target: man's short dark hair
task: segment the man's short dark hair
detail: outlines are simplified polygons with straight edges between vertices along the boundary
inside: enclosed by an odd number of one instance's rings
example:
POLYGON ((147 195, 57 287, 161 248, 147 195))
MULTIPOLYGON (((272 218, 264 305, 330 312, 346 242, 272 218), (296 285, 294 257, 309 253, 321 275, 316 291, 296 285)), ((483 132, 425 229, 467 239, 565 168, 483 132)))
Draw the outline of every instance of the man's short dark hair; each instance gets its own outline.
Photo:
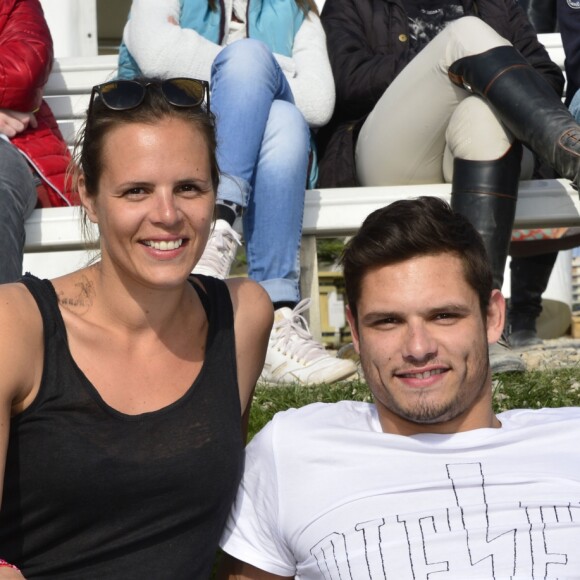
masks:
POLYGON ((354 318, 357 319, 357 306, 360 296, 362 279, 369 270, 402 262, 415 257, 453 253, 462 261, 466 281, 478 294, 482 314, 485 319, 493 284, 491 266, 481 237, 468 220, 439 198, 423 196, 412 200, 400 200, 373 212, 366 218, 357 234, 346 245, 341 258, 344 271, 345 286, 348 303, 354 318))

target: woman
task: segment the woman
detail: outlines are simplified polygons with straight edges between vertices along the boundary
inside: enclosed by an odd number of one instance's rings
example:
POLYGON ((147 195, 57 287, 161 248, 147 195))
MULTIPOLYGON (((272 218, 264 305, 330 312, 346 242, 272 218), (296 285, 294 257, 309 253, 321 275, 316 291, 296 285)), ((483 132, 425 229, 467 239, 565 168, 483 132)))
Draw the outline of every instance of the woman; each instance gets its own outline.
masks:
POLYGON ((351 375, 356 369, 351 361, 342 361, 328 355, 321 344, 314 341, 301 314, 308 307, 305 301, 300 302, 299 261, 305 188, 310 175, 310 186, 316 181, 316 165, 310 153, 310 128, 320 127, 330 119, 334 104, 334 85, 326 48, 325 37, 314 0, 228 0, 224 2, 200 0, 134 0, 125 30, 119 58, 119 77, 130 78, 140 74, 166 76, 194 76, 211 81, 213 109, 216 115, 218 142, 218 161, 223 174, 219 187, 216 228, 196 271, 221 278, 227 277, 241 239, 232 227, 237 216, 242 215, 249 276, 263 285, 274 304, 276 313, 262 378, 271 383, 315 383, 336 381, 351 375))
POLYGON ((321 171, 322 186, 341 184, 385 185, 451 182, 453 208, 465 215, 481 234, 492 262, 495 288, 501 288, 516 206, 519 177, 531 178, 534 167, 528 150, 522 161, 521 141, 561 175, 580 184, 580 131, 561 101, 564 80, 558 66, 552 62, 518 3, 510 0, 449 0, 412 2, 403 0, 328 0, 322 13, 337 90, 337 113, 326 136, 321 171))
MULTIPOLYGON (((501 289, 512 232, 520 179, 531 179, 535 172, 532 151, 562 176, 580 184, 580 130, 560 100, 564 83, 560 69, 551 60, 518 2, 505 0, 327 0, 322 14, 337 91, 337 112, 321 140, 321 187, 361 184, 374 186, 450 182, 452 207, 468 218, 482 236, 492 264, 495 288, 501 289)), ((517 260, 512 272, 512 290, 529 289, 516 296, 509 316, 513 346, 527 346, 539 342, 535 330, 535 319, 541 309, 541 295, 547 284, 554 256, 537 262, 517 260)), ((525 370, 521 357, 496 344, 490 350, 493 371, 525 370)))
MULTIPOLYGON (((78 188, 86 217, 99 228, 101 257, 96 264, 49 282, 27 275, 18 283, 0 287, 0 366, 0 466, 6 461, 0 523, 0 557, 19 567, 26 578, 208 578, 216 545, 239 480, 243 450, 243 418, 248 415, 253 388, 261 370, 272 319, 272 306, 261 286, 249 280, 235 279, 224 282, 201 276, 188 279, 209 238, 219 176, 212 119, 202 104, 208 85, 191 78, 107 83, 93 89, 79 159, 78 188)), ((1 575, 18 573, 2 565, 1 575)))

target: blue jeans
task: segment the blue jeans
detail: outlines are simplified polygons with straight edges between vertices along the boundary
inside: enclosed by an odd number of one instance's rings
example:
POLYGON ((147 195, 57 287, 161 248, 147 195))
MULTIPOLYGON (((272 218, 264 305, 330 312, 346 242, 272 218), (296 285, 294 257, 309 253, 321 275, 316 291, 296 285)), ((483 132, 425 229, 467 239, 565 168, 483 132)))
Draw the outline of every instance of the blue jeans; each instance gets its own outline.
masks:
POLYGON ((291 90, 281 69, 266 45, 253 39, 244 39, 233 43, 222 50, 213 63, 211 81, 211 106, 216 116, 218 145, 217 158, 222 173, 217 199, 234 202, 244 208, 243 226, 248 264, 248 275, 265 288, 273 302, 287 301, 296 302, 300 299, 299 286, 299 256, 310 145, 309 127, 295 105, 291 90))
POLYGON ((13 282, 19 279, 22 275, 23 250, 25 239, 24 223, 33 211, 37 200, 36 189, 30 168, 21 153, 11 144, 0 137, 0 283, 13 282))
POLYGON ((575 94, 570 103, 569 108, 570 112, 575 118, 576 122, 580 124, 580 88, 575 94))

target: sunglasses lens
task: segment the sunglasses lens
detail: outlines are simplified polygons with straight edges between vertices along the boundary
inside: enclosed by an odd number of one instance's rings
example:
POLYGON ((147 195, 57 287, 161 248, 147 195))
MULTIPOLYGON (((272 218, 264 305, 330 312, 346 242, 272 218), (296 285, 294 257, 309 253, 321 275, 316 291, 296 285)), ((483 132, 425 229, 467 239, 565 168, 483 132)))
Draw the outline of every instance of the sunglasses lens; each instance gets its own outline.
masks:
POLYGON ((180 107, 192 107, 202 104, 205 93, 205 85, 198 80, 185 78, 177 78, 164 81, 161 84, 161 88, 165 97, 170 104, 180 107))
POLYGON ((99 93, 105 105, 109 108, 115 110, 125 110, 137 107, 143 100, 146 88, 137 82, 129 81, 117 81, 101 85, 99 93))
MULTIPOLYGON (((165 100, 170 104, 176 107, 196 107, 202 104, 208 90, 208 84, 203 81, 189 78, 176 78, 165 80, 161 82, 141 82, 137 80, 122 80, 107 82, 94 88, 89 109, 90 113, 94 97, 98 95, 105 106, 111 110, 120 111, 136 108, 142 103, 149 87, 153 86, 160 90, 165 100)), ((209 113, 209 101, 206 107, 209 113)))

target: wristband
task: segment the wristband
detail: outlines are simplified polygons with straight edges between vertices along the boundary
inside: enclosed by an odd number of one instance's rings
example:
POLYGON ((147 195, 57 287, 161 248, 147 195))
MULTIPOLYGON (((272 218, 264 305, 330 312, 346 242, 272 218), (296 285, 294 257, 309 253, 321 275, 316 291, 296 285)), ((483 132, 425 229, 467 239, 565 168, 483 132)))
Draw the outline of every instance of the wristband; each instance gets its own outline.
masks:
POLYGON ((18 571, 20 571, 18 567, 0 558, 0 567, 6 567, 14 569, 18 571))

